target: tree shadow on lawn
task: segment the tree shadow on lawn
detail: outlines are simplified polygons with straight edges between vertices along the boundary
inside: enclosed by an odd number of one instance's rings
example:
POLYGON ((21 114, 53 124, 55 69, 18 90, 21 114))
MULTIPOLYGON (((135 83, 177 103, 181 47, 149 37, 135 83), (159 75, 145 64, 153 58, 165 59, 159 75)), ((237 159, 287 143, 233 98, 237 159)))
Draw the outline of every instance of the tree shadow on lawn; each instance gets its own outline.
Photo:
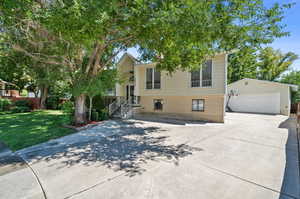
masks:
MULTIPOLYGON (((125 171, 130 177, 143 172, 146 171, 145 166, 152 161, 166 161, 179 165, 179 159, 193 154, 193 152, 202 151, 202 149, 184 144, 175 145, 166 143, 169 136, 164 136, 163 133, 164 129, 155 126, 145 127, 138 126, 134 123, 119 121, 103 127, 106 132, 121 130, 116 134, 105 137, 101 136, 101 133, 81 133, 81 136, 93 136, 93 138, 87 141, 68 145, 67 143, 62 146, 54 147, 49 150, 43 150, 27 153, 26 156, 34 162, 44 161, 59 160, 61 159, 62 167, 71 166, 78 164, 83 164, 87 166, 98 163, 116 171, 125 171)), ((104 130, 99 127, 99 131, 104 130)))
POLYGON ((9 114, 0 116, 0 140, 7 144, 13 151, 20 149, 44 142, 54 138, 60 137, 69 134, 73 132, 73 130, 64 128, 61 125, 68 122, 68 118, 61 114, 57 111, 36 111, 32 112, 24 113, 9 114))

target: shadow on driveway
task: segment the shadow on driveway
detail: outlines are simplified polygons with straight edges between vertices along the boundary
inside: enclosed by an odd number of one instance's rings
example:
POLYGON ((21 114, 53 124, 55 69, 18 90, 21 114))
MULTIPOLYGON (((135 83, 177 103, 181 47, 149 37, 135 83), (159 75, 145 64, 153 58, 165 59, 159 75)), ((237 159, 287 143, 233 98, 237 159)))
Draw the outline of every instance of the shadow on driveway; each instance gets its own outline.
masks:
POLYGON ((22 168, 26 167, 26 166, 22 158, 12 152, 5 144, 0 141, 0 176, 4 175, 22 168))
POLYGON ((95 163, 99 163, 115 171, 125 171, 129 177, 139 174, 147 170, 143 165, 150 161, 167 161, 175 164, 179 164, 179 159, 192 154, 197 151, 201 151, 203 149, 196 147, 192 147, 186 144, 174 145, 169 145, 165 143, 169 136, 163 136, 159 133, 165 130, 158 127, 152 126, 143 128, 137 125, 139 122, 112 121, 107 123, 101 127, 90 129, 88 133, 82 133, 80 132, 77 139, 84 140, 75 143, 69 144, 67 142, 63 145, 53 146, 46 150, 42 148, 25 154, 27 160, 35 162, 56 160, 62 159, 63 167, 67 166, 69 167, 78 164, 83 164, 87 166, 95 163), (111 134, 108 136, 103 136, 103 134, 111 134))
POLYGON ((298 139, 297 135, 295 119, 291 118, 290 118, 282 122, 279 126, 279 128, 283 128, 288 129, 288 138, 286 144, 286 162, 283 180, 280 193, 281 193, 279 199, 286 199, 288 194, 292 199, 293 198, 300 198, 299 188, 299 155, 299 151, 295 150, 295 148, 298 149, 298 139), (298 179, 297 181, 296 179, 297 184, 295 182, 295 178, 298 179), (293 193, 295 194, 291 195, 288 193, 293 193), (297 147, 294 146, 297 145, 297 147))

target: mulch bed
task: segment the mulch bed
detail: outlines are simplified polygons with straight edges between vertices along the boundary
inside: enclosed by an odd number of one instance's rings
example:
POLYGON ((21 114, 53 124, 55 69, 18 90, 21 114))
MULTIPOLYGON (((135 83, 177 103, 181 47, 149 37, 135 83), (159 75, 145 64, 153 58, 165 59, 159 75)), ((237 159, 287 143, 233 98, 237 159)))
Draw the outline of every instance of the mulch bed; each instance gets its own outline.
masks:
POLYGON ((70 128, 76 131, 80 131, 92 128, 104 122, 102 121, 92 121, 86 124, 76 125, 63 125, 63 127, 68 128, 70 128))

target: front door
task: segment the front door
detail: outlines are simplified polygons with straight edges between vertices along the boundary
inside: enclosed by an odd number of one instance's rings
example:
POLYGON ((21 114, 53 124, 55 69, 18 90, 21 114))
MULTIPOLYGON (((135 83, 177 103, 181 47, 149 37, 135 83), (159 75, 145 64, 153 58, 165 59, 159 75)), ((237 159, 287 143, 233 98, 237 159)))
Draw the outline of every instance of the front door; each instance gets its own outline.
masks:
POLYGON ((132 105, 134 102, 134 86, 132 85, 127 85, 126 88, 126 100, 130 102, 132 105))

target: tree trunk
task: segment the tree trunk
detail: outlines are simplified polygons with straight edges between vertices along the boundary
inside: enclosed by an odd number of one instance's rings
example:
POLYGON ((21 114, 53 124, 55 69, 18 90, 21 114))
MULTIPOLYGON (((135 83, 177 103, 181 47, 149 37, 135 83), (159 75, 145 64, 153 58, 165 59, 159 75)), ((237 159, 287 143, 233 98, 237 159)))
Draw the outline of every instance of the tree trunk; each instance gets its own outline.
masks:
POLYGON ((86 109, 85 105, 86 95, 82 94, 80 96, 76 97, 75 102, 75 124, 78 125, 85 124, 86 122, 86 109))
POLYGON ((42 109, 46 109, 46 102, 48 94, 48 89, 49 87, 45 85, 44 84, 41 88, 41 92, 40 107, 42 109))
POLYGON ((35 99, 36 98, 38 98, 38 92, 37 91, 33 91, 35 99))
POLYGON ((93 97, 89 97, 89 121, 91 121, 92 105, 93 97))
POLYGON ((38 87, 33 90, 33 91, 35 98, 38 98, 39 96, 39 91, 38 87))

